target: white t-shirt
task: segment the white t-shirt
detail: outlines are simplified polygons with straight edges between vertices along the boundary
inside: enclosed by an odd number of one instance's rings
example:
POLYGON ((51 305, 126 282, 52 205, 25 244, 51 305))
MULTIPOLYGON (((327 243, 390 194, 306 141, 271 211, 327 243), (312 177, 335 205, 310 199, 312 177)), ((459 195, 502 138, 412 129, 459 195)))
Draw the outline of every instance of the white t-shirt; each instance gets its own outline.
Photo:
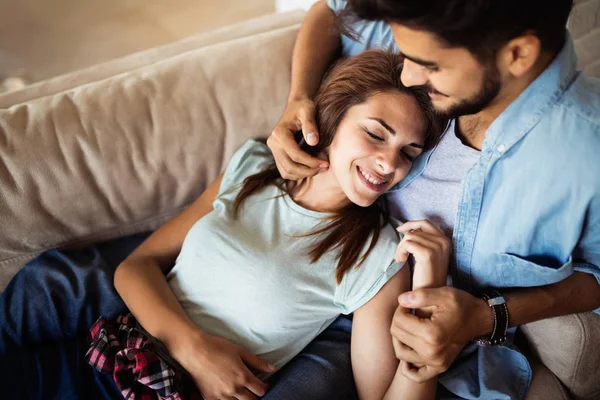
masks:
POLYGON ((477 163, 481 155, 479 151, 464 145, 456 135, 455 128, 455 120, 453 120, 435 148, 423 173, 403 189, 388 193, 386 197, 391 215, 395 218, 405 221, 427 219, 443 230, 447 237, 452 238, 455 220, 462 189, 462 181, 471 167, 477 163))
POLYGON ((295 356, 339 315, 351 313, 369 301, 402 266, 392 261, 398 241, 397 232, 389 225, 383 228, 377 244, 360 268, 354 268, 346 274, 340 285, 336 284, 335 274, 337 250, 328 252, 312 265, 308 253, 318 236, 298 237, 313 231, 324 224, 323 218, 330 214, 307 210, 297 204, 274 185, 270 185, 243 201, 237 220, 233 216, 233 203, 245 178, 262 170, 274 161, 266 145, 249 140, 233 157, 225 172, 218 197, 213 204, 214 210, 194 224, 186 237, 175 266, 167 277, 169 284, 188 315, 196 325, 210 334, 222 337, 245 348, 279 368, 295 356))

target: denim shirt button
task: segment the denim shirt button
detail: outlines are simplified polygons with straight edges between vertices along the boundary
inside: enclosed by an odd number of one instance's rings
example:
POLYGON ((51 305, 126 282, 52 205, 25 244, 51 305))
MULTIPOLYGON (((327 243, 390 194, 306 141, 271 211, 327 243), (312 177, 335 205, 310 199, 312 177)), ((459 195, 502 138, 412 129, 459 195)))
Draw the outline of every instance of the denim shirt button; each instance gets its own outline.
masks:
POLYGON ((502 144, 497 147, 497 151, 501 153, 505 152, 506 148, 507 147, 503 144, 502 144))

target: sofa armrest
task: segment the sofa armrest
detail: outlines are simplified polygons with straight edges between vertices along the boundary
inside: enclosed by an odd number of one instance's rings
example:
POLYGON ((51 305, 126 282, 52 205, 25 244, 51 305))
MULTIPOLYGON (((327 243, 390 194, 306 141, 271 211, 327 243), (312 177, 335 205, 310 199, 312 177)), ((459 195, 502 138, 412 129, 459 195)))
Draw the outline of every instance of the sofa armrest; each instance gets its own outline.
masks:
POLYGON ((543 320, 524 325, 520 328, 527 340, 534 355, 538 357, 546 367, 551 370, 570 392, 574 399, 600 399, 600 350, 600 315, 590 312, 543 320))
POLYGON ((2 267, 52 248, 87 243, 151 229, 195 199, 220 172, 234 152, 247 138, 268 136, 283 111, 289 89, 292 50, 299 25, 294 25, 188 52, 158 63, 104 80, 14 106, 0 112, 0 272, 4 273, 0 287, 4 287, 10 277, 2 267))

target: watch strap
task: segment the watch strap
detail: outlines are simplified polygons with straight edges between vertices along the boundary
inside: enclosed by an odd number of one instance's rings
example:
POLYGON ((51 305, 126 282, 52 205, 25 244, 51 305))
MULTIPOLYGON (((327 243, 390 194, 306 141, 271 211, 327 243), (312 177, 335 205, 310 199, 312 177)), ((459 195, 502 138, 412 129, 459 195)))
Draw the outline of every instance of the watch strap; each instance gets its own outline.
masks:
POLYGON ((505 298, 496 290, 493 289, 482 292, 480 296, 488 305, 490 307, 493 314, 494 322, 493 330, 489 337, 480 337, 475 339, 474 342, 482 346, 493 346, 501 344, 506 341, 509 322, 508 307, 507 309, 505 298))

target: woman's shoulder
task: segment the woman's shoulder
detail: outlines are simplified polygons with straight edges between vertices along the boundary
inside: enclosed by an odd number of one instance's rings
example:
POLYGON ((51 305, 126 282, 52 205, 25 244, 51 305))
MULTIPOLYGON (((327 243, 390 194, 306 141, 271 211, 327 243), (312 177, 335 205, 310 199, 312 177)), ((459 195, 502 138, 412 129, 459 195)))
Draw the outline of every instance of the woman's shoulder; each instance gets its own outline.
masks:
POLYGON ((247 141, 234 153, 225 170, 222 181, 220 193, 223 193, 240 184, 248 177, 261 171, 274 164, 274 159, 272 153, 265 143, 252 139, 247 141))

